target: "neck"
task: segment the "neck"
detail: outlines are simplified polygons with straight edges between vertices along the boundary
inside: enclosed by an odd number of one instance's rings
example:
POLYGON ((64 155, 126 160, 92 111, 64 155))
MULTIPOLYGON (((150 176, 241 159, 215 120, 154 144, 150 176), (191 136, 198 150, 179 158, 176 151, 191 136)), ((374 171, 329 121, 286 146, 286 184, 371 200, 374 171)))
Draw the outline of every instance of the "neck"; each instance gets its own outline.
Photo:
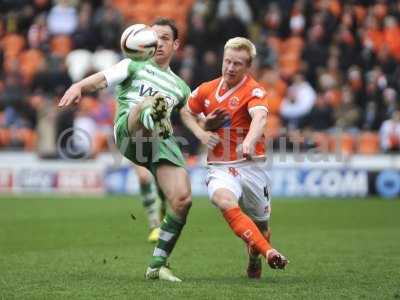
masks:
POLYGON ((157 63, 157 65, 160 69, 167 70, 169 67, 170 60, 168 60, 164 62, 153 60, 156 65, 157 63))
POLYGON ((228 82, 224 80, 223 83, 223 87, 228 90, 235 87, 236 86, 247 76, 242 77, 239 81, 238 81, 234 83, 228 83, 228 82))

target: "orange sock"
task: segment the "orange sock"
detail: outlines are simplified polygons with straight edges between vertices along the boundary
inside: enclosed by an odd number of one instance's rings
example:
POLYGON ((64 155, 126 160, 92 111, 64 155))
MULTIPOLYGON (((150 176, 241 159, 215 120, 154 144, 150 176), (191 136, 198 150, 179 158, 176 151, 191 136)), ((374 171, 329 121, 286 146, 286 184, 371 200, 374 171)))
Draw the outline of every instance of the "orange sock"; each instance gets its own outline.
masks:
POLYGON ((227 210, 223 214, 224 218, 228 223, 231 228, 237 236, 244 240, 250 247, 254 247, 260 253, 265 257, 268 250, 272 249, 271 245, 267 241, 254 223, 247 215, 243 213, 239 207, 235 207, 227 210))
MULTIPOLYGON (((254 247, 253 246, 249 246, 248 248, 248 252, 251 258, 252 257, 258 257, 259 253, 260 254, 258 250, 254 247)), ((261 232, 264 237, 271 246, 272 247, 270 239, 271 239, 271 236, 272 232, 269 228, 267 232, 261 232)))

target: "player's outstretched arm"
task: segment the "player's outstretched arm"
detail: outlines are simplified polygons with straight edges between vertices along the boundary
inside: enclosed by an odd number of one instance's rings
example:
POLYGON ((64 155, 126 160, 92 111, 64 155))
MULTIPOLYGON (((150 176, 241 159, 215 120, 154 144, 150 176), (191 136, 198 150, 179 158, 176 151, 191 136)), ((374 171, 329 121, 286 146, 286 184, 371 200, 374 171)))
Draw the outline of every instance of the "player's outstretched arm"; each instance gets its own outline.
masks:
POLYGON ((209 131, 205 131, 200 125, 197 117, 190 112, 187 108, 188 107, 184 107, 180 110, 180 114, 182 121, 188 129, 192 131, 195 136, 204 144, 207 145, 208 148, 213 149, 219 142, 219 138, 218 134, 209 131))
POLYGON ((256 142, 260 139, 263 134, 264 130, 267 120, 267 113, 266 111, 261 109, 257 109, 253 113, 249 131, 244 140, 242 145, 242 149, 241 149, 244 157, 248 157, 250 159, 254 152, 256 142))
POLYGON ((58 105, 60 107, 68 106, 74 103, 79 103, 83 93, 95 92, 100 89, 107 87, 107 82, 103 72, 99 72, 85 78, 78 82, 71 85, 71 86, 65 93, 61 99, 58 105))

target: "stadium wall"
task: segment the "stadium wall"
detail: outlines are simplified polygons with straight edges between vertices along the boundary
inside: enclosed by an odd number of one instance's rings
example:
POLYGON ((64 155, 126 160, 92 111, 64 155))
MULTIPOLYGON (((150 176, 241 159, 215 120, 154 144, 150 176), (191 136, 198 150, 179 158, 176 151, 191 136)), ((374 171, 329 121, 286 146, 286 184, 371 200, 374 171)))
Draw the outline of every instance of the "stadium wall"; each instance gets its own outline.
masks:
MULTIPOLYGON (((341 157, 329 156, 317 159, 299 155, 281 154, 274 157, 264 165, 268 170, 272 181, 274 197, 365 197, 371 195, 377 195, 387 198, 400 198, 400 155, 386 155, 368 156, 356 155, 349 157, 341 157)), ((2 152, 0 156, 0 194, 39 193, 78 194, 136 194, 140 191, 136 175, 129 162, 121 157, 110 154, 104 154, 92 160, 42 160, 33 153, 12 153, 2 152)), ((196 166, 189 167, 189 171, 194 195, 199 196, 207 195, 205 184, 206 170, 203 163, 196 166)))

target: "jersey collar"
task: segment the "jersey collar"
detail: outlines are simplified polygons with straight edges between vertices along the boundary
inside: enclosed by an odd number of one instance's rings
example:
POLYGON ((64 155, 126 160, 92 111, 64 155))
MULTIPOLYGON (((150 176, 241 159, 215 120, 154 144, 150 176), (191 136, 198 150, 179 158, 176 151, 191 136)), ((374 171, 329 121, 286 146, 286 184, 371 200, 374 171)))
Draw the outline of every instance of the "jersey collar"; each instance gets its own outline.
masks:
POLYGON ((220 103, 229 97, 241 87, 247 79, 249 75, 245 75, 244 77, 238 84, 227 91, 221 96, 219 96, 220 91, 224 81, 223 78, 222 76, 221 79, 215 93, 215 97, 218 103, 220 103))

